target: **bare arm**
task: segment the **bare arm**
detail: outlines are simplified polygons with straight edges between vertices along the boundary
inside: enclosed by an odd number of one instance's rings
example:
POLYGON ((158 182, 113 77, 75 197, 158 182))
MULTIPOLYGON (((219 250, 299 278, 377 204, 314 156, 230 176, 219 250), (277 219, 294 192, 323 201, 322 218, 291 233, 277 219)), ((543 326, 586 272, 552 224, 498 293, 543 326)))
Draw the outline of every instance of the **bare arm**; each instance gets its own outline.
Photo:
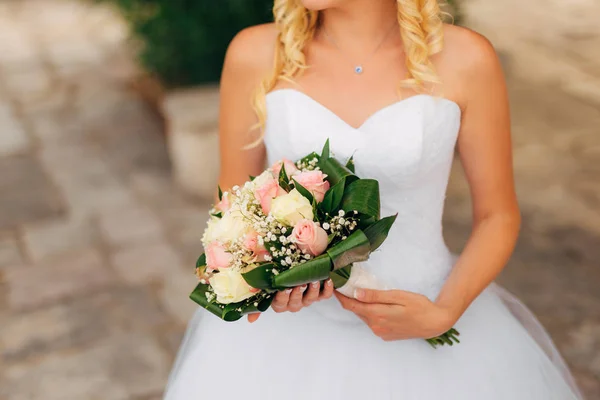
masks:
POLYGON ((397 290, 385 291, 358 289, 355 294, 357 300, 335 293, 343 307, 355 313, 366 322, 375 334, 385 340, 399 340, 413 338, 429 338, 438 336, 449 330, 472 302, 495 278, 504 267, 513 250, 519 230, 520 220, 513 179, 509 110, 505 82, 497 56, 488 41, 476 34, 471 32, 466 35, 466 43, 461 43, 461 76, 463 83, 464 112, 458 143, 461 159, 470 185, 473 204, 473 230, 466 246, 435 302, 420 294, 397 290))
POLYGON ((467 99, 458 144, 461 159, 470 187, 473 206, 473 230, 466 246, 441 292, 436 302, 441 306, 448 309, 454 317, 458 318, 478 295, 491 283, 505 266, 514 248, 520 224, 520 216, 515 192, 513 176, 508 98, 504 78, 498 58, 491 44, 478 35, 474 41, 475 53, 465 71, 468 75, 465 94, 467 99))
POLYGON ((246 145, 253 142, 261 134, 256 130, 252 131, 252 127, 256 124, 257 118, 251 106, 251 99, 254 91, 263 77, 267 75, 271 67, 273 55, 273 45, 275 38, 274 29, 268 25, 262 25, 243 30, 232 41, 227 52, 223 69, 220 88, 220 106, 219 127, 220 149, 220 171, 219 184, 224 190, 248 180, 249 175, 258 176, 265 168, 265 149, 262 143, 251 149, 245 149, 246 145))

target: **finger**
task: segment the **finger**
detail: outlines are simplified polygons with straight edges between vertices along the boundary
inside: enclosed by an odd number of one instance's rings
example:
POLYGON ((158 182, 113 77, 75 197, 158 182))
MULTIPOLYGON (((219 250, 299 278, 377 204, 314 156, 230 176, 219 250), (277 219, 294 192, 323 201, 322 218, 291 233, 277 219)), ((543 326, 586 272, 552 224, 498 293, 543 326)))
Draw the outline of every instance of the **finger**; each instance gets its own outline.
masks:
POLYGON ((290 288, 283 291, 278 292, 275 296, 271 306, 275 312, 281 312, 286 311, 292 291, 292 289, 290 288))
POLYGON ((412 298, 419 295, 414 293, 400 290, 376 290, 357 288, 354 293, 354 297, 358 300, 364 303, 378 303, 382 304, 405 305, 412 298))
POLYGON ((325 283, 323 290, 320 295, 319 298, 320 300, 327 299, 331 298, 333 294, 334 290, 334 288, 333 283, 331 279, 328 279, 325 283))
POLYGON ((249 314, 247 317, 249 322, 252 323, 254 323, 260 317, 260 313, 252 313, 254 314, 249 314))
POLYGON ((296 312, 302 309, 303 305, 302 301, 303 295, 307 288, 307 284, 294 288, 290 295, 288 306, 288 310, 292 312, 296 312))
POLYGON ((340 293, 336 291, 334 294, 338 300, 341 304, 343 308, 356 314, 360 316, 368 317, 368 305, 356 300, 347 297, 340 293))
POLYGON ((303 306, 307 306, 318 300, 319 296, 320 288, 320 282, 317 281, 310 284, 303 298, 303 306))

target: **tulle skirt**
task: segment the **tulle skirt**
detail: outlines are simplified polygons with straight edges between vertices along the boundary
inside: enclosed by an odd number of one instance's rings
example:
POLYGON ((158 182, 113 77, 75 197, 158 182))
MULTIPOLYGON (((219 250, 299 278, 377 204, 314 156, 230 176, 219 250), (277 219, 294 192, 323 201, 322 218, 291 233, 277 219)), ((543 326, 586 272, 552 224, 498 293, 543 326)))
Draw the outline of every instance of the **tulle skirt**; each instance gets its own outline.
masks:
POLYGON ((314 305, 295 314, 266 312, 254 325, 242 320, 235 323, 224 322, 202 310, 197 312, 190 323, 171 374, 164 400, 214 399, 231 400, 245 399, 360 400, 382 399, 421 400, 455 399, 460 400, 569 400, 582 398, 564 362, 547 334, 528 309, 513 296, 498 286, 493 284, 478 297, 455 326, 460 332, 461 344, 433 349, 423 340, 385 342, 378 338, 357 318, 341 308, 335 298, 314 305))

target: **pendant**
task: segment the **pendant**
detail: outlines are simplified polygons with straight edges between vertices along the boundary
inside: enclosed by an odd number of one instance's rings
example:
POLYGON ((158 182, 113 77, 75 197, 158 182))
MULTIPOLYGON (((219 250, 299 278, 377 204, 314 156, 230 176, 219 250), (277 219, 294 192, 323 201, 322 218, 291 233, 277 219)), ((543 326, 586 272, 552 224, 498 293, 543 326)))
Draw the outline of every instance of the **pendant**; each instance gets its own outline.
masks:
POLYGON ((356 66, 355 66, 354 70, 356 74, 362 74, 363 72, 363 67, 360 65, 356 66))

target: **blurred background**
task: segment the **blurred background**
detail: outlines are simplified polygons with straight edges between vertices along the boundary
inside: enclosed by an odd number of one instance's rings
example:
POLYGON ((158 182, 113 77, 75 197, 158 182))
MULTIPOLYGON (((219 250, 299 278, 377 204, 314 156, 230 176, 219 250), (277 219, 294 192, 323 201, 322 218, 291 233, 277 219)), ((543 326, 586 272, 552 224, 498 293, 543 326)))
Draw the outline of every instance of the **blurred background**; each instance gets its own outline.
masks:
MULTIPOLYGON (((196 306, 186 296, 195 284, 193 264, 201 249, 199 241, 217 176, 217 83, 226 44, 240 28, 269 20, 270 0, 87 0, 0 0, 0 400, 159 400, 185 324, 196 306)), ((461 0, 452 5, 458 22, 489 36, 501 55, 509 81, 513 114, 516 179, 524 222, 516 253, 499 281, 531 307, 553 336, 589 399, 600 399, 600 51, 600 3, 596 0, 461 0)), ((471 217, 468 189, 457 161, 448 191, 445 235, 451 247, 458 252, 469 234, 471 217)))

